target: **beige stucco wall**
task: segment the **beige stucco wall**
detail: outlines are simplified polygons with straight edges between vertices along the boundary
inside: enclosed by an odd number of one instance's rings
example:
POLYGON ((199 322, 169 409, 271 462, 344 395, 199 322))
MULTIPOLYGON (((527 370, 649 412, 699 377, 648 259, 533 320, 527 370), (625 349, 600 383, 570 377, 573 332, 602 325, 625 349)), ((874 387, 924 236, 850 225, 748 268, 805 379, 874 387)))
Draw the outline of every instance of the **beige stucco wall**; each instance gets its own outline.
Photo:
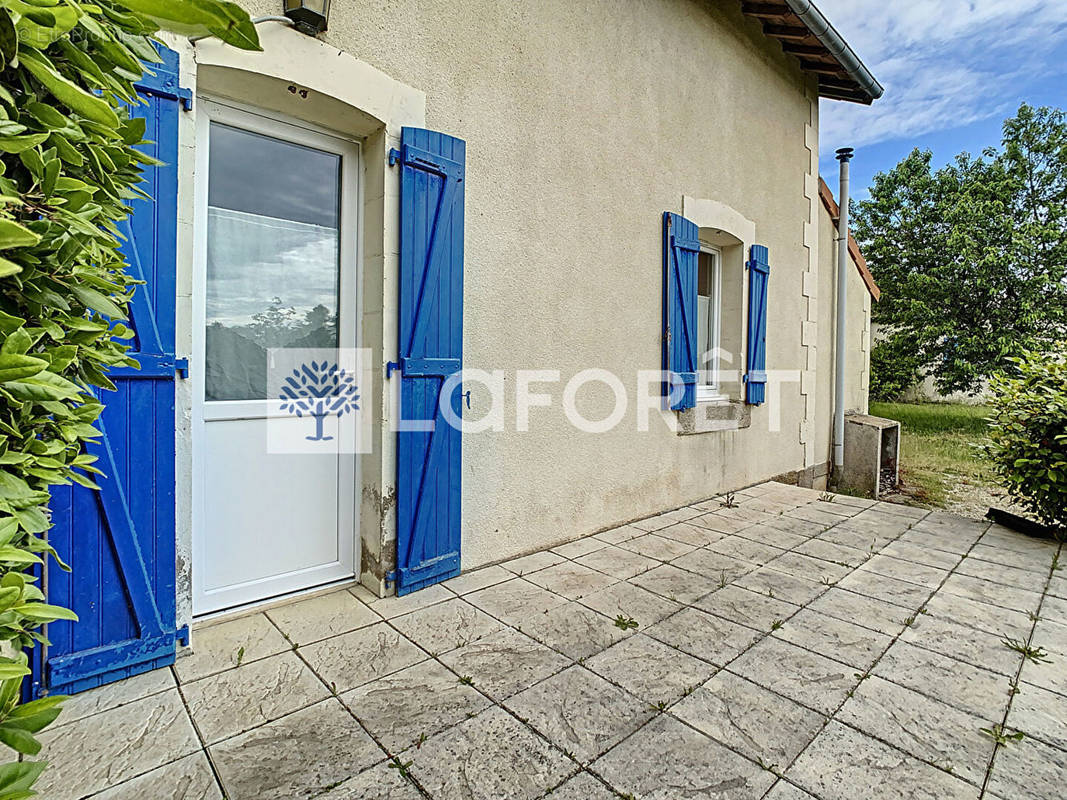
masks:
MULTIPOLYGON (((830 460, 832 455, 832 418, 834 401, 836 330, 838 231, 828 210, 819 202, 819 292, 824 313, 820 315, 818 329, 818 406, 825 410, 816 433, 816 446, 820 461, 830 460)), ((871 334, 871 309, 872 299, 851 257, 847 264, 847 312, 845 316, 847 348, 845 389, 846 399, 845 412, 868 413, 869 361, 871 334)))
MULTIPOLYGON (((463 451, 463 563, 466 568, 529 551, 825 460, 814 433, 828 428, 831 405, 820 396, 833 377, 822 373, 821 326, 815 334, 814 284, 823 282, 821 235, 816 237, 817 102, 812 79, 729 0, 540 0, 534 4, 500 0, 334 0, 324 41, 425 97, 425 125, 467 140, 464 366, 506 370, 506 430, 467 435, 463 451), (683 210, 683 197, 712 200, 755 224, 755 241, 769 246, 771 263, 767 369, 786 373, 746 429, 680 436, 654 418, 648 432, 638 432, 633 398, 638 370, 659 369, 662 331, 661 213, 683 210), (595 366, 620 376, 631 394, 629 412, 614 430, 601 434, 580 433, 567 420, 559 400, 570 376, 595 366), (562 382, 533 387, 554 396, 552 407, 531 409, 529 432, 515 431, 515 370, 560 370, 562 382)), ((365 259, 363 308, 377 308, 363 327, 380 363, 395 357, 395 290, 388 267, 394 241, 387 177, 383 221, 367 217, 365 227, 385 225, 384 257, 365 259)), ((375 453, 364 458, 362 524, 379 523, 385 540, 395 525, 390 509, 393 434, 382 433, 375 453)), ((590 386, 577 396, 578 408, 590 418, 606 416, 614 396, 605 386, 590 386)), ((489 402, 488 390, 474 383, 470 417, 481 417, 489 402)), ((276 0, 244 3, 254 15, 279 13, 276 0)), ((388 137, 366 152, 382 157, 388 137)), ((300 37, 284 29, 274 36, 300 37)), ((371 173, 383 166, 368 160, 371 173)))

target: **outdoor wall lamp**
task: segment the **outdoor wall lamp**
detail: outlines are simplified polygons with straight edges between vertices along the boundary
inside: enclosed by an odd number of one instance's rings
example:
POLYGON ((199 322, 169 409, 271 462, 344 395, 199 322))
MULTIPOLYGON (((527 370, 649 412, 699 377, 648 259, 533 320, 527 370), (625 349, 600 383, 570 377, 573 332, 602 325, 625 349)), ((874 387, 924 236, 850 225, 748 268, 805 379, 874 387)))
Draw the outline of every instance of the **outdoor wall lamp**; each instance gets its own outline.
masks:
POLYGON ((298 31, 313 36, 326 30, 329 10, 330 0, 283 0, 284 13, 293 23, 298 31))

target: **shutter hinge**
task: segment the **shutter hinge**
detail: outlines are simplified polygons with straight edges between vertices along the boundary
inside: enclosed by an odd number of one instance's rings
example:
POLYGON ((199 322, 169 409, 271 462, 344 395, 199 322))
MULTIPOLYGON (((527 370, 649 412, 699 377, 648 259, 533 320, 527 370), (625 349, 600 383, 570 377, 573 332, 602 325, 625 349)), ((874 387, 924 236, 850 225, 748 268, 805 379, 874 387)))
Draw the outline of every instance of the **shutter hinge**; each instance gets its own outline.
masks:
POLYGON ((386 378, 389 379, 394 371, 402 372, 402 363, 395 361, 388 361, 386 364, 386 378))
POLYGON ((183 379, 188 378, 189 362, 187 358, 176 358, 174 362, 174 366, 176 374, 183 379))
POLYGON ((183 110, 187 112, 192 110, 192 95, 191 90, 181 87, 174 90, 153 85, 148 85, 140 83, 134 85, 138 91, 148 97, 156 96, 166 99, 175 101, 180 103, 183 110))
POLYGON ((188 647, 190 643, 190 630, 188 625, 178 629, 175 633, 175 640, 183 646, 188 647))
POLYGON ((388 583, 392 583, 396 581, 397 577, 397 570, 392 570, 385 573, 384 580, 388 583))
POLYGON ((460 182, 464 180, 465 170, 463 165, 441 155, 435 154, 410 145, 402 145, 401 149, 391 148, 388 155, 389 167, 399 163, 405 166, 410 166, 460 182))

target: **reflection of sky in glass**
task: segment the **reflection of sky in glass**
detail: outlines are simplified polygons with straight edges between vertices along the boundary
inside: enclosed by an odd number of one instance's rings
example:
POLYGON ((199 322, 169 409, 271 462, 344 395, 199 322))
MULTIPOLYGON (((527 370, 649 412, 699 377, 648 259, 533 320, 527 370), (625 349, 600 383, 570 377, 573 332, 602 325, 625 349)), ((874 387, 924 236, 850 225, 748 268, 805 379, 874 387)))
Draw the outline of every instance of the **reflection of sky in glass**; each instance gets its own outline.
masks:
POLYGON ((336 347, 339 286, 340 196, 341 158, 336 154, 213 122, 210 129, 208 186, 205 398, 210 401, 266 398, 267 347, 336 347))
POLYGON ((266 311, 278 297, 283 307, 292 307, 302 314, 321 303, 332 314, 337 314, 339 237, 337 229, 218 208, 210 207, 208 211, 207 324, 219 322, 228 327, 249 324, 254 314, 266 311))
POLYGON ((339 227, 339 192, 341 159, 339 155, 228 126, 212 122, 209 146, 209 206, 247 212, 253 214, 333 228, 339 227))

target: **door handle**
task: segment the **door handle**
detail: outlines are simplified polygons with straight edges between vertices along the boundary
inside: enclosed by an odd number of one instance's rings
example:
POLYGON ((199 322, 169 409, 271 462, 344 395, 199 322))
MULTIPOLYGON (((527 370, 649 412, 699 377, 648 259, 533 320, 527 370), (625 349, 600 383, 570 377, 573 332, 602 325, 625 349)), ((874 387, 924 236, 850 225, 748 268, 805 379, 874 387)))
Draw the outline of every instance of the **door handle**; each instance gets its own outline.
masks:
POLYGON ((471 391, 469 390, 462 394, 466 401, 466 405, 467 409, 471 409, 471 391))

